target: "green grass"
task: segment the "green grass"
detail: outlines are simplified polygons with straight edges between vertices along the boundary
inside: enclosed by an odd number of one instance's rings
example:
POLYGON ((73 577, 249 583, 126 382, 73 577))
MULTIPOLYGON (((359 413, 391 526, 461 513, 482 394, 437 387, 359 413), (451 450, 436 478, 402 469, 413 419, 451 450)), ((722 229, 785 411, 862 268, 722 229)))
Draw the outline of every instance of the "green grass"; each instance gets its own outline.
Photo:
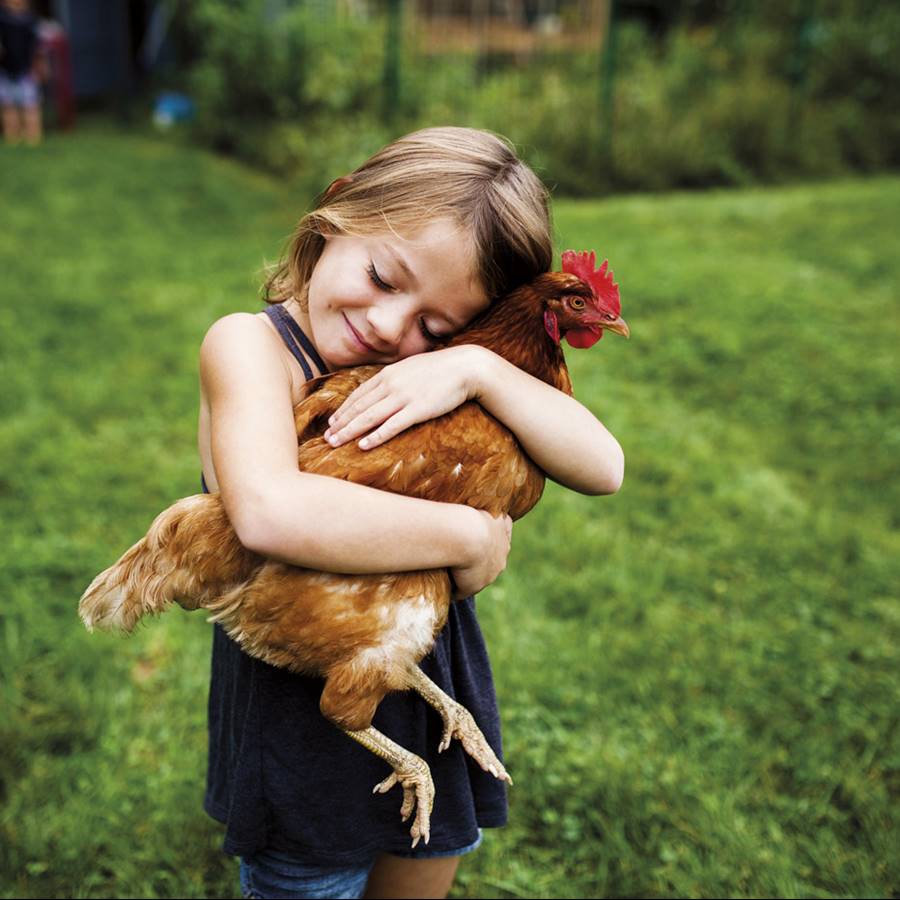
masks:
MULTIPOLYGON (((591 353, 569 353, 577 393, 619 437, 627 453, 626 483, 615 498, 585 498, 551 485, 536 511, 516 527, 510 567, 479 602, 503 709, 512 820, 461 866, 455 897, 731 896, 890 897, 900 892, 900 659, 897 376, 900 177, 788 188, 556 203, 560 247, 594 247, 613 262, 633 340, 606 339, 591 353)), ((34 149, 2 148, 0 425, 0 647, 0 897, 237 897, 236 865, 220 853, 221 829, 202 813, 209 625, 177 610, 127 639, 85 634, 74 611, 85 584, 143 533, 154 513, 197 488, 196 352, 207 325, 225 312, 255 308, 259 266, 275 257, 306 201, 257 174, 198 151, 92 126, 34 149)))

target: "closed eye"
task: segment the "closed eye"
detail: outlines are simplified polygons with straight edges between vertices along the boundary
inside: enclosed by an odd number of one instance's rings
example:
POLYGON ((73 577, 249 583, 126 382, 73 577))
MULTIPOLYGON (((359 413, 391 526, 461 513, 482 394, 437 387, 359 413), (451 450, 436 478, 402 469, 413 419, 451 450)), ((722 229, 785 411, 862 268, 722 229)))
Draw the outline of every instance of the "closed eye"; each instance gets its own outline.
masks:
POLYGON ((367 272, 372 282, 381 290, 393 293, 396 289, 395 287, 387 283, 381 278, 376 270, 373 262, 370 262, 367 272))
MULTIPOLYGON (((373 262, 370 261, 367 272, 371 280, 380 290, 391 293, 396 292, 396 288, 382 279, 378 273, 373 262)), ((436 344, 448 336, 436 334, 429 329, 424 318, 419 317, 418 324, 421 333, 429 343, 436 344)))
POLYGON ((419 318, 419 328, 424 337, 431 343, 436 343, 444 339, 445 335, 437 335, 430 331, 427 326, 424 318, 419 318))

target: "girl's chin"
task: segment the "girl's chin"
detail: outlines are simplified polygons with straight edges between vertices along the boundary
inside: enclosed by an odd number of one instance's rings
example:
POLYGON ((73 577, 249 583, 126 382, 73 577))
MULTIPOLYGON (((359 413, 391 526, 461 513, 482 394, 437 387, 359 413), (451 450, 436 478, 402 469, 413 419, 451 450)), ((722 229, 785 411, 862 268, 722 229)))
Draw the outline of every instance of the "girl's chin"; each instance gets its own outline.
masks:
POLYGON ((368 364, 372 361, 367 355, 363 354, 356 348, 343 343, 331 351, 319 351, 330 370, 368 364))

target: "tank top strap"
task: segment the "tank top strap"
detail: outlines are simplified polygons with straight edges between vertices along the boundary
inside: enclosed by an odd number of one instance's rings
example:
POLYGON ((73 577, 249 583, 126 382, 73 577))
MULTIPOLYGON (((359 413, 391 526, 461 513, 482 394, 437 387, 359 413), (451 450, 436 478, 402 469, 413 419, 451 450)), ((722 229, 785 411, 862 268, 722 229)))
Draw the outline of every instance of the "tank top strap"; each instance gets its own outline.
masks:
POLYGON ((321 375, 327 374, 328 368, 309 339, 291 315, 279 304, 270 304, 264 311, 273 323, 289 350, 299 363, 307 380, 313 379, 314 375, 304 355, 301 351, 300 346, 313 362, 321 375))
MULTIPOLYGON (((321 375, 327 374, 328 368, 310 340, 290 314, 279 304, 271 304, 263 310, 268 316, 277 330, 289 350, 301 366, 307 381, 315 377, 306 357, 300 350, 301 346, 312 360, 321 375)), ((203 493, 210 493, 202 471, 201 474, 201 487, 203 493)))

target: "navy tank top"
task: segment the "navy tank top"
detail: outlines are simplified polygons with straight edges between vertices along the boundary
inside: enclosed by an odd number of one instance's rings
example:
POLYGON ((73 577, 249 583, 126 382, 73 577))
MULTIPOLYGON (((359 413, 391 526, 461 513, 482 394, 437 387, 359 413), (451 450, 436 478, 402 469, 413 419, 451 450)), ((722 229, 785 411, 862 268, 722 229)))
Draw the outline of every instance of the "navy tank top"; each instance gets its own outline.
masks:
MULTIPOLYGON (((290 673, 249 656, 216 624, 213 633, 211 682, 208 707, 209 751, 205 810, 225 826, 224 849, 229 855, 248 856, 267 847, 306 860, 339 865, 369 862, 378 852, 410 851, 409 822, 400 822, 401 790, 398 786, 386 794, 372 794, 373 787, 391 773, 387 764, 323 718, 318 706, 324 680, 290 673)), ((505 785, 480 769, 454 740, 444 753, 437 754, 443 728, 440 716, 415 691, 391 693, 381 703, 372 722, 375 728, 428 762, 434 779, 435 797, 429 845, 419 844, 417 852, 454 851, 476 842, 479 828, 504 826, 508 817, 505 785)), ((420 668, 443 690, 470 710, 494 751, 502 759, 500 721, 488 655, 476 615, 475 599, 471 597, 451 604, 448 621, 420 668)), ((322 374, 326 369, 305 334, 282 306, 275 304, 265 310, 309 380, 314 375, 297 345, 303 346, 322 374)))

